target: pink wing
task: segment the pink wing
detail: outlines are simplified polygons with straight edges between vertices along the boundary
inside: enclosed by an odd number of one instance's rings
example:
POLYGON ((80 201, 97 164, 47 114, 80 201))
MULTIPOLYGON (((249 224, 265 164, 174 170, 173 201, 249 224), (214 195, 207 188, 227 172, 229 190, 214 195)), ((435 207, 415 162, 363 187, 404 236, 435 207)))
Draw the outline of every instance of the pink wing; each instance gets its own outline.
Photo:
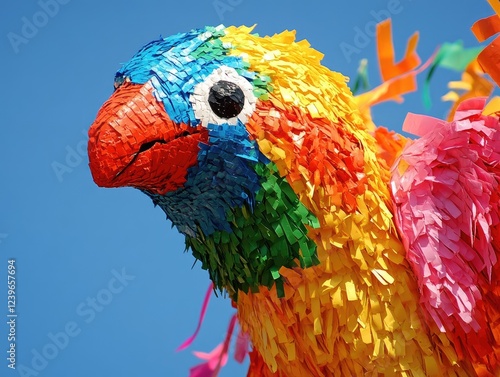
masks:
POLYGON ((405 122, 404 130, 422 137, 418 140, 408 143, 393 167, 391 183, 396 223, 407 252, 407 258, 417 278, 421 294, 421 304, 428 315, 442 331, 447 333, 461 357, 470 357, 478 371, 498 372, 500 365, 500 268, 497 262, 500 248, 499 190, 500 174, 500 125, 498 117, 481 115, 486 99, 481 98, 464 101, 458 108, 453 122, 449 123, 432 118, 410 114, 405 122))

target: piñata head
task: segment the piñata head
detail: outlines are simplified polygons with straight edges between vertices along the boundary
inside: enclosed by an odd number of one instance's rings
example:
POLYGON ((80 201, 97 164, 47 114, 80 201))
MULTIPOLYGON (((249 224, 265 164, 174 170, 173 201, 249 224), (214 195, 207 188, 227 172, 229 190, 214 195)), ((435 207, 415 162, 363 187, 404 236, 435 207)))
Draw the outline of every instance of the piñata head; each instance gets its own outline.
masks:
POLYGON ((318 197, 299 200, 300 192, 311 189, 311 184, 334 189, 333 201, 350 213, 356 205, 351 193, 356 191, 358 182, 363 180, 363 156, 359 143, 352 133, 361 123, 344 76, 320 65, 322 56, 305 41, 295 42, 295 33, 287 31, 271 37, 259 37, 246 27, 228 27, 218 26, 179 34, 147 44, 116 73, 115 92, 103 106, 89 132, 89 161, 95 183, 105 187, 133 186, 145 192, 187 238, 187 244, 202 262, 216 284, 233 292, 281 281, 278 270, 282 266, 310 266, 317 263, 315 244, 307 236, 307 227, 316 227, 319 221, 311 212, 318 197))

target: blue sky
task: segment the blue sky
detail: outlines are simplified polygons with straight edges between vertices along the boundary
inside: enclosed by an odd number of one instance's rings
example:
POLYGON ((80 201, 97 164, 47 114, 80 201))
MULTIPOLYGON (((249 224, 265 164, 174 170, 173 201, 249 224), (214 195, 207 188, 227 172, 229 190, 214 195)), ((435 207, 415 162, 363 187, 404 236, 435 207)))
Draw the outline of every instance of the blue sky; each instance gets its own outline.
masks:
MULTIPOLYGON (((377 84, 379 80, 375 64, 375 42, 369 34, 356 46, 355 38, 359 30, 369 33, 375 19, 392 15, 396 48, 401 58, 407 38, 416 30, 420 31, 419 54, 425 60, 439 43, 462 39, 467 47, 478 45, 469 30, 473 22, 492 13, 486 1, 476 1, 474 6, 452 0, 302 1, 225 0, 215 1, 115 1, 41 0, 25 2, 4 1, 0 7, 0 44, 2 73, 0 158, 3 184, 0 192, 0 335, 0 376, 80 377, 95 376, 187 376, 189 367, 197 363, 190 350, 208 351, 223 339, 232 311, 228 298, 213 299, 199 337, 189 350, 176 354, 175 349, 194 330, 203 296, 208 284, 208 276, 184 250, 184 240, 146 196, 133 189, 102 189, 93 184, 85 152, 87 130, 101 105, 112 92, 114 72, 143 45, 153 39, 206 25, 258 25, 256 31, 263 35, 296 28, 299 39, 308 39, 313 46, 325 54, 324 65, 353 77, 360 58, 369 58, 371 84, 377 84), (16 371, 9 369, 5 357, 9 348, 7 318, 7 277, 8 259, 16 259, 17 304, 16 309, 16 371), (52 358, 44 363, 39 360, 32 365, 34 354, 45 351, 52 358), (359 51, 348 56, 341 51, 342 43, 357 47, 359 51), (20 365, 33 369, 36 373, 20 373, 20 365)), ((387 104, 377 107, 374 112, 376 122, 399 131, 406 112, 424 113, 443 118, 449 107, 438 100, 446 91, 446 82, 459 77, 455 73, 439 70, 431 87, 434 106, 428 111, 424 110, 419 93, 408 95, 403 105, 387 104)), ((245 368, 231 361, 220 376, 244 376, 245 368)))

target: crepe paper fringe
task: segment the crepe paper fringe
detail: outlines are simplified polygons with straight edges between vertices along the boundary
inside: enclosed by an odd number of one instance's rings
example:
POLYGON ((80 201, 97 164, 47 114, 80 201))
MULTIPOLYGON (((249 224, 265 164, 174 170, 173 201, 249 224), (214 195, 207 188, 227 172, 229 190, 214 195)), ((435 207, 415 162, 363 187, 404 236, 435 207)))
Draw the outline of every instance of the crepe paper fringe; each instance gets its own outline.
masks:
POLYGON ((217 377, 222 367, 226 365, 228 358, 229 347, 232 335, 237 322, 237 318, 234 314, 230 321, 225 339, 225 340, 213 349, 210 353, 206 353, 197 351, 193 352, 194 355, 203 360, 208 360, 204 363, 201 363, 190 369, 189 377, 217 377))
MULTIPOLYGON (((190 369, 190 377, 216 377, 219 371, 227 362, 228 358, 229 346, 234 328, 237 323, 237 318, 234 314, 231 318, 225 341, 217 346, 209 353, 205 353, 197 351, 193 352, 199 359, 207 360, 207 362, 198 365, 190 369)), ((197 327, 193 335, 179 346, 176 351, 182 351, 192 345, 198 334, 204 319, 210 298, 214 288, 213 283, 210 283, 204 298, 197 327)), ((240 327, 237 336, 234 349, 234 358, 238 363, 242 363, 249 352, 250 339, 248 334, 243 332, 240 327)))
POLYGON ((449 123, 431 118, 412 115, 410 125, 405 125, 405 130, 417 134, 421 138, 408 144, 394 166, 391 184, 395 207, 396 222, 407 251, 407 257, 417 278, 421 295, 421 303, 430 320, 434 321, 442 332, 446 332, 456 345, 460 355, 464 354, 475 362, 484 363, 492 370, 499 370, 500 349, 499 344, 491 341, 500 334, 498 318, 500 301, 498 287, 500 277, 494 268, 498 261, 499 198, 500 162, 500 125, 498 117, 485 116, 481 113, 486 102, 484 98, 466 100, 458 105, 453 122, 449 123))
POLYGON ((368 60, 366 59, 362 59, 359 64, 356 78, 354 79, 354 83, 351 90, 352 90, 353 95, 355 95, 360 91, 365 91, 369 89, 370 87, 368 76, 368 60))
POLYGON ((420 64, 420 59, 416 51, 418 40, 418 32, 415 32, 408 40, 405 54, 403 58, 400 62, 395 63, 395 55, 392 37, 392 26, 391 19, 387 19, 377 24, 376 30, 377 42, 377 54, 379 62, 379 66, 382 79, 384 82, 412 71, 420 64))
POLYGON ((392 24, 390 19, 383 21, 376 26, 376 37, 378 57, 378 63, 381 74, 382 83, 374 88, 355 97, 355 101, 363 119, 363 122, 367 130, 374 132, 376 128, 371 116, 371 107, 375 105, 388 101, 395 101, 399 103, 403 101, 402 95, 415 91, 417 87, 416 76, 424 69, 427 63, 420 67, 420 59, 416 51, 418 39, 418 33, 413 34, 409 39, 407 43, 407 49, 404 57, 398 62, 395 61, 395 53, 392 38, 392 24))
POLYGON ((492 93, 494 89, 494 83, 489 80, 483 73, 476 59, 473 59, 463 73, 460 81, 453 81, 449 82, 448 86, 451 90, 441 98, 450 101, 454 104, 450 110, 447 120, 452 122, 457 108, 460 104, 469 99, 480 97, 489 97, 492 93))
POLYGON ((249 353, 250 343, 250 339, 249 334, 244 332, 240 329, 237 336, 234 355, 234 359, 239 363, 243 363, 245 358, 249 353))
POLYGON ((249 139, 249 135, 243 125, 239 124, 234 126, 224 125, 211 125, 208 131, 208 142, 199 144, 197 154, 197 162, 187 170, 186 181, 182 188, 161 195, 145 191, 152 199, 154 203, 164 210, 167 216, 178 229, 188 237, 208 237, 218 231, 231 232, 232 227, 226 216, 233 207, 240 207, 247 204, 251 212, 255 202, 255 196, 260 187, 260 177, 255 171, 255 165, 260 162, 265 164, 268 160, 259 151, 256 142, 249 139), (197 216, 192 215, 197 212, 197 216))
MULTIPOLYGON (((166 112, 171 120, 178 124, 185 124, 195 126, 200 122, 200 117, 195 115, 195 110, 191 103, 197 98, 192 96, 198 83, 204 82, 209 75, 221 67, 227 67, 235 70, 252 84, 256 98, 268 91, 268 78, 248 69, 248 64, 240 58, 228 55, 228 50, 220 38, 225 35, 223 25, 197 30, 193 30, 187 33, 181 33, 154 41, 143 47, 130 61, 123 65, 116 75, 115 86, 119 86, 121 82, 130 82, 136 84, 144 84, 149 81, 153 86, 155 97, 163 103, 166 112)), ((239 119, 245 124, 246 118, 239 119)))
POLYGON ((393 131, 391 131, 383 127, 379 127, 374 131, 374 136, 376 140, 378 149, 377 154, 377 158, 380 163, 385 165, 388 169, 392 167, 396 159, 400 154, 409 139, 393 131))
MULTIPOLYGON (((478 55, 477 59, 484 72, 486 72, 495 81, 497 85, 500 85, 500 36, 497 36, 494 40, 485 47, 478 55)), ((478 21, 472 26, 472 30, 478 40, 481 42, 500 32, 500 8, 497 1, 493 0, 487 0, 495 12, 497 14, 482 19, 478 21)))
MULTIPOLYGON (((463 42, 459 40, 453 43, 444 43, 439 49, 432 62, 422 87, 422 99, 426 109, 430 109, 432 105, 430 94, 430 82, 435 72, 438 67, 448 68, 457 72, 463 72, 475 60, 481 49, 480 47, 464 48, 463 42)), ((475 69, 473 72, 477 72, 475 69)), ((469 75, 471 71, 469 70, 469 75)))
POLYGON ((255 195, 253 207, 246 205, 234 208, 224 216, 232 228, 228 231, 215 231, 208 237, 201 232, 197 237, 186 237, 186 247, 191 249, 194 256, 202 262, 202 268, 209 271, 210 277, 218 289, 226 289, 233 299, 237 302, 238 292, 258 291, 259 286, 271 287, 276 284, 280 296, 284 296, 283 279, 279 271, 281 267, 300 267, 305 268, 319 263, 314 242, 308 238, 306 225, 313 227, 318 227, 317 221, 298 199, 286 179, 279 176, 273 163, 255 165, 255 172, 259 178, 260 189, 255 195))
POLYGON ((204 319, 210 298, 214 288, 213 283, 210 283, 210 284, 206 292, 200 313, 200 315, 198 323, 196 328, 195 331, 192 336, 191 336, 179 346, 176 351, 180 351, 185 349, 191 345, 192 343, 196 338, 198 334, 204 319))
POLYGON ((162 104, 155 100, 151 83, 137 85, 130 82, 124 82, 108 101, 102 106, 89 132, 89 164, 95 182, 99 185, 110 187, 132 186, 163 193, 176 190, 186 184, 186 169, 197 162, 198 143, 206 141, 208 132, 203 128, 174 123, 165 113, 162 104), (149 144, 153 147, 142 153, 137 153, 140 147, 149 144), (189 134, 189 138, 175 138, 180 133, 189 134), (157 169, 150 169, 153 162, 157 169), (162 144, 155 144, 155 141, 162 141, 162 144), (165 180, 166 175, 171 179, 165 180), (147 127, 141 126, 147 123, 147 127))

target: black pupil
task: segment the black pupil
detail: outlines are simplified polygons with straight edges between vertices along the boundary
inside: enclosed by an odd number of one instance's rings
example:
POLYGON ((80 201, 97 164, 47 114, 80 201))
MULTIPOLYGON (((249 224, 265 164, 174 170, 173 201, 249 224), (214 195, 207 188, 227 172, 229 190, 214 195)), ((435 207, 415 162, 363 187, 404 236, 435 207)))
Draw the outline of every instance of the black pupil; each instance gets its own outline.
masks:
POLYGON ((238 115, 242 110, 244 106, 244 102, 245 98, 243 93, 239 86, 230 81, 220 80, 211 87, 208 99, 210 106, 214 113, 221 118, 229 119, 238 115))

